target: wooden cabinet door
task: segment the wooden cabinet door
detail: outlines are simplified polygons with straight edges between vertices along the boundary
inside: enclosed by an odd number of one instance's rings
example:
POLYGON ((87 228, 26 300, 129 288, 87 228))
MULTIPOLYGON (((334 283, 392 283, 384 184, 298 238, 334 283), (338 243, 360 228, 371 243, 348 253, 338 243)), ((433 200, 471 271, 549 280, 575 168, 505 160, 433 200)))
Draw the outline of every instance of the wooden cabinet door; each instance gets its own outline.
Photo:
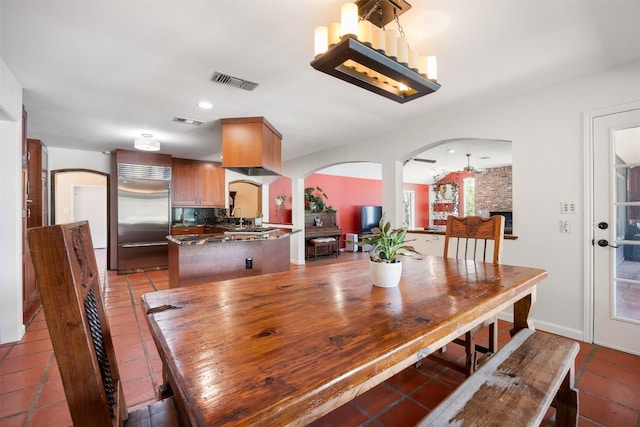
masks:
POLYGON ((196 206, 198 203, 198 191, 197 178, 198 174, 197 167, 193 161, 182 159, 173 159, 172 164, 172 187, 171 191, 172 197, 172 204, 175 206, 196 206))
POLYGON ((201 162, 199 166, 199 177, 198 181, 200 198, 200 205, 210 207, 224 207, 225 203, 224 190, 224 171, 222 168, 220 163, 212 162, 201 162))

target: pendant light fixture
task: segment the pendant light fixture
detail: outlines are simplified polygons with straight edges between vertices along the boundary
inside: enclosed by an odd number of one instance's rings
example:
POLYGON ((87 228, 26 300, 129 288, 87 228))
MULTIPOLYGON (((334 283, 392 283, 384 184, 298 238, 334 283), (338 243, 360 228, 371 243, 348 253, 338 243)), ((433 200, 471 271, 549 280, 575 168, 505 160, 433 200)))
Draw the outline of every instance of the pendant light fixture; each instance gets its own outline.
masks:
POLYGON ((405 34, 398 17, 412 7, 405 0, 359 0, 354 3, 347 3, 342 6, 341 22, 316 28, 314 40, 315 58, 310 64, 313 68, 365 89, 401 103, 406 102, 437 91, 441 86, 437 82, 437 66, 435 56, 422 56, 411 50, 405 34), (397 30, 384 27, 391 21, 396 21, 397 30))

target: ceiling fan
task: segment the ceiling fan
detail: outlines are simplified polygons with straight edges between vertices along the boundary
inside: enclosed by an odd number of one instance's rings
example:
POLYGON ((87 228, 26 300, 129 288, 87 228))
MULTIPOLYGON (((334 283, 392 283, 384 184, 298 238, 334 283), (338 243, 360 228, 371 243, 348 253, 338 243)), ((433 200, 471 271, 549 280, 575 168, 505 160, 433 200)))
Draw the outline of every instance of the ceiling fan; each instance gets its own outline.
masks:
POLYGON ((467 166, 463 168, 463 171, 470 173, 474 172, 475 170, 476 169, 472 166, 470 166, 470 158, 471 154, 469 153, 466 154, 467 158, 467 166))

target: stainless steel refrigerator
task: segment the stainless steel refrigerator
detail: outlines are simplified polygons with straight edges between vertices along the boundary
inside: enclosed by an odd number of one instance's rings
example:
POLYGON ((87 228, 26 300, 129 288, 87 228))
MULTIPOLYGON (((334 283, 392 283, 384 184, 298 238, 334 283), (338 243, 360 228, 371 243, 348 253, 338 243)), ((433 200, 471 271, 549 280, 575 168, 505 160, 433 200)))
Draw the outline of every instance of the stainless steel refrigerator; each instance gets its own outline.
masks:
POLYGON ((138 165, 122 163, 118 163, 117 167, 118 181, 118 272, 139 271, 158 268, 166 268, 168 264, 168 245, 166 237, 170 232, 170 196, 171 168, 166 166, 138 165))

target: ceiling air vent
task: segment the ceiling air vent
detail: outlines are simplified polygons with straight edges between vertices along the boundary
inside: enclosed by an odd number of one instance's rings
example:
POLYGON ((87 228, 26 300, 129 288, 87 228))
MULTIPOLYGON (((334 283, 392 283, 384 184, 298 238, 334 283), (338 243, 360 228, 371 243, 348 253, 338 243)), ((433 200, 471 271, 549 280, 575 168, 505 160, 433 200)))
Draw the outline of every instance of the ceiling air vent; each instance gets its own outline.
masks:
POLYGON ((173 118, 173 121, 195 126, 202 126, 204 122, 195 119, 191 119, 177 116, 173 118))
POLYGON ((225 74, 215 71, 211 80, 226 85, 243 89, 250 91, 254 90, 259 84, 246 80, 225 74))

